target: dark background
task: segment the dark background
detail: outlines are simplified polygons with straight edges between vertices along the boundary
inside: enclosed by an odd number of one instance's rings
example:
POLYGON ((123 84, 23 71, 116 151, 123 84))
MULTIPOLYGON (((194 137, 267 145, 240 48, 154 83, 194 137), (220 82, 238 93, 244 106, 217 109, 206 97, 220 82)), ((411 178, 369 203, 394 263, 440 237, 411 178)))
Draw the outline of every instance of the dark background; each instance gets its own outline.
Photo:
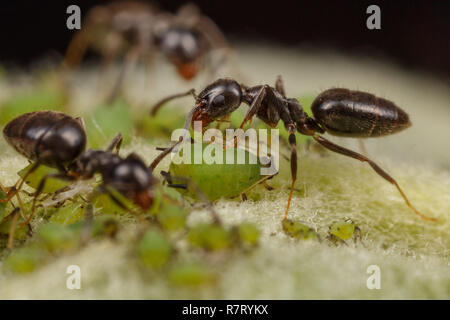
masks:
MULTIPOLYGON (((271 42, 288 46, 297 45, 307 45, 317 47, 332 48, 338 51, 353 54, 371 55, 377 58, 387 58, 396 62, 409 69, 430 72, 446 80, 450 79, 450 1, 307 1, 294 1, 198 0, 193 2, 199 5, 203 12, 214 20, 232 41, 239 39, 271 42), (366 25, 366 7, 372 3, 381 6, 381 30, 367 30, 366 25)), ((0 14, 0 63, 10 66, 28 67, 41 58, 63 54, 68 43, 74 32, 66 28, 66 7, 72 3, 81 6, 82 17, 92 5, 109 1, 79 1, 75 0, 35 1, 31 0, 1 3, 0 14)), ((169 1, 155 1, 163 9, 174 11, 186 1, 171 0, 169 1)))

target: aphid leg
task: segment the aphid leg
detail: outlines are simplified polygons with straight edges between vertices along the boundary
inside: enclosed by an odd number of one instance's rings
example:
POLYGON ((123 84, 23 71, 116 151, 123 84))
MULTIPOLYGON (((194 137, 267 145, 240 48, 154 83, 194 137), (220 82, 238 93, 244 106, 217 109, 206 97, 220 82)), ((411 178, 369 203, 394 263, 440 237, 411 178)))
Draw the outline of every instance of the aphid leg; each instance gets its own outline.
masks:
POLYGON ((120 148, 123 141, 123 137, 121 133, 118 133, 113 139, 110 144, 106 150, 108 151, 112 151, 115 149, 116 154, 119 154, 120 148))
POLYGON ((288 201, 285 213, 283 220, 286 220, 288 215, 290 205, 292 198, 293 193, 295 184, 297 177, 297 151, 296 146, 295 127, 290 125, 288 129, 289 131, 289 142, 291 146, 291 155, 290 160, 291 172, 291 176, 292 182, 289 194, 288 201))
POLYGON ((281 94, 285 97, 286 96, 285 93, 284 83, 282 78, 281 75, 278 75, 275 84, 275 89, 281 94))
POLYGON ((56 173, 54 174, 48 174, 43 177, 39 183, 39 184, 34 194, 31 211, 30 215, 27 218, 21 225, 22 226, 30 223, 31 220, 34 215, 36 209, 36 205, 37 199, 42 192, 45 186, 47 179, 52 178, 53 178, 66 181, 73 181, 74 178, 66 175, 64 174, 56 173))
POLYGON ((12 215, 12 219, 10 227, 8 240, 7 247, 9 249, 13 249, 15 231, 19 214, 20 208, 14 208, 10 215, 11 217, 12 215))
POLYGON ((141 53, 141 48, 138 46, 134 46, 136 47, 131 48, 125 57, 124 61, 123 61, 121 69, 120 69, 118 78, 117 78, 112 90, 106 100, 107 103, 111 103, 115 100, 119 93, 124 79, 126 74, 129 70, 133 68, 137 61, 137 60, 141 53))
POLYGON ((345 148, 337 145, 333 143, 319 135, 315 134, 314 133, 313 137, 316 141, 326 148, 334 152, 356 159, 363 162, 367 162, 373 169, 376 173, 395 186, 401 195, 405 202, 408 207, 416 214, 425 220, 433 221, 437 221, 437 218, 428 217, 424 215, 419 211, 411 204, 403 191, 398 184, 395 179, 394 179, 374 162, 368 158, 360 154, 345 148))
POLYGON ((191 95, 193 95, 194 99, 197 99, 197 97, 195 93, 195 89, 191 89, 187 91, 182 93, 172 95, 165 98, 161 100, 151 107, 151 116, 155 116, 156 114, 163 105, 170 101, 174 99, 183 97, 191 95))

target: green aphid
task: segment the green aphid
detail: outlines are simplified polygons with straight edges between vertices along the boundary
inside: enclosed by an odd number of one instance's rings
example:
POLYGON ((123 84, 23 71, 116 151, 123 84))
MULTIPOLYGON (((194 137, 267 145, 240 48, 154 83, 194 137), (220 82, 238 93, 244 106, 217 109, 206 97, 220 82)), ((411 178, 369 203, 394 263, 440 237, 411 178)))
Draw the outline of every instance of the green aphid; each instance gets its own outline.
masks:
POLYGON ((115 238, 116 235, 119 229, 119 224, 117 220, 112 216, 108 215, 101 215, 103 216, 96 217, 92 225, 91 233, 92 237, 96 238, 97 237, 102 237, 115 238))
POLYGON ((187 210, 178 204, 174 204, 166 202, 164 202, 159 209, 157 215, 157 220, 165 230, 172 231, 180 230, 185 227, 188 214, 187 210))
MULTIPOLYGON (((177 185, 186 185, 186 189, 181 188, 177 188, 178 192, 198 200, 199 195, 189 183, 186 183, 186 179, 192 181, 211 202, 220 198, 232 198, 238 196, 268 176, 261 175, 261 165, 256 156, 245 150, 239 149, 245 156, 245 164, 226 164, 226 152, 233 154, 236 163, 238 148, 232 148, 225 150, 221 148, 223 164, 208 164, 204 163, 198 164, 194 164, 194 149, 195 144, 191 144, 191 159, 185 163, 176 164, 172 161, 169 168, 169 173, 172 180, 170 184, 177 185), (176 178, 181 176, 181 180, 176 178)), ((202 152, 210 145, 202 144, 202 152)), ((182 157, 182 150, 180 156, 182 157)))
POLYGON ((296 239, 309 240, 317 240, 321 241, 319 236, 315 231, 315 230, 306 225, 303 224, 297 221, 295 221, 288 219, 286 219, 282 221, 282 226, 285 233, 291 237, 296 239))
POLYGON ((29 245, 12 251, 10 255, 4 260, 3 265, 3 271, 9 272, 23 274, 32 272, 38 267, 45 261, 46 255, 39 246, 33 245, 29 245))
POLYGON ((169 260, 171 256, 173 250, 171 245, 164 235, 160 232, 151 230, 146 232, 138 244, 137 251, 140 258, 144 265, 150 268, 154 269, 158 269, 164 266, 169 260))
POLYGON ((209 285, 214 283, 217 278, 215 274, 206 266, 202 264, 198 263, 180 263, 173 266, 169 272, 168 277, 171 283, 178 286, 197 287, 209 285))
MULTIPOLYGON (((39 184, 42 180, 47 174, 56 174, 60 172, 57 169, 48 167, 41 164, 36 170, 29 174, 25 183, 29 186, 35 189, 39 186, 39 184)), ((49 177, 46 182, 42 193, 53 193, 65 187, 70 186, 73 182, 65 181, 58 179, 53 178, 49 177)), ((25 175, 34 164, 30 164, 18 172, 18 175, 23 178, 25 175)))
POLYGON ((205 224, 200 224, 192 228, 189 232, 187 237, 189 242, 192 246, 202 248, 206 250, 215 251, 223 250, 232 247, 232 235, 230 231, 226 230, 223 226, 216 223, 209 224, 203 223, 205 224))
POLYGON ((254 247, 258 245, 261 232, 260 231, 254 224, 248 223, 244 223, 234 228, 236 229, 233 229, 237 232, 238 238, 241 244, 251 247, 254 247))
POLYGON ((42 110, 45 106, 45 110, 61 110, 63 105, 65 104, 65 96, 61 93, 53 90, 43 89, 32 89, 34 90, 19 93, 0 105, 0 124, 4 125, 13 119, 25 113, 42 110))
POLYGON ((85 204, 83 203, 71 203, 58 208, 50 217, 49 221, 55 223, 62 225, 69 225, 82 220, 84 212, 85 204))
POLYGON ((329 228, 328 234, 328 238, 335 244, 339 242, 346 244, 346 240, 351 239, 349 238, 354 238, 356 244, 357 239, 361 237, 361 231, 359 227, 350 219, 345 219, 347 220, 334 222, 329 228))
POLYGON ((95 108, 93 112, 85 117, 84 116, 87 136, 89 137, 88 142, 90 148, 95 149, 99 149, 107 146, 114 136, 119 132, 122 134, 124 144, 129 142, 134 132, 134 122, 130 107, 128 104, 121 100, 119 100, 110 105, 103 105, 95 108))
POLYGON ((47 223, 39 228, 38 232, 38 237, 44 248, 48 251, 53 253, 68 252, 76 250, 80 245, 80 235, 78 231, 63 225, 58 224, 54 223, 47 223))

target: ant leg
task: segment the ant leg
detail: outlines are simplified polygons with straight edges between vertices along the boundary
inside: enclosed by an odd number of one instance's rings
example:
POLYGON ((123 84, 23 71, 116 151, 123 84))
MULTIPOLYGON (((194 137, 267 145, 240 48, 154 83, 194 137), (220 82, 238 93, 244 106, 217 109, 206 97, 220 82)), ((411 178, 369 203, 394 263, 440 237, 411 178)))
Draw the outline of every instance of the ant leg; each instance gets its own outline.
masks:
POLYGON ((0 202, 9 202, 21 189, 24 183, 30 174, 37 170, 40 165, 40 161, 36 161, 30 168, 26 173, 23 178, 19 178, 19 179, 15 184, 6 194, 6 199, 0 199, 0 202))
POLYGON ((278 75, 275 84, 275 89, 281 94, 285 97, 285 92, 284 83, 282 78, 281 75, 278 75))
POLYGON ((398 184, 395 179, 394 179, 374 162, 368 158, 360 154, 350 150, 337 145, 331 142, 319 135, 315 134, 314 133, 313 137, 316 141, 326 148, 332 151, 358 160, 363 162, 367 162, 373 169, 376 173, 395 186, 401 195, 405 202, 408 207, 416 214, 425 220, 434 221, 438 219, 425 216, 419 211, 411 204, 403 191, 398 184))
POLYGON ((121 133, 118 133, 113 139, 110 144, 106 150, 109 151, 113 151, 115 148, 116 153, 119 154, 120 149, 123 139, 123 137, 121 133))
POLYGON ((12 219, 10 227, 8 240, 7 247, 9 249, 13 249, 15 231, 16 229, 17 221, 19 214, 20 208, 14 208, 10 215, 12 215, 12 219))
POLYGON ((291 155, 290 160, 291 172, 291 176, 292 182, 289 194, 288 201, 285 213, 283 220, 286 220, 287 218, 294 189, 295 184, 297 177, 297 152, 296 143, 295 130, 295 126, 291 125, 289 127, 289 142, 291 146, 291 155))
POLYGON ((177 145, 181 143, 182 140, 180 140, 172 146, 168 148, 164 149, 164 151, 159 154, 150 165, 149 168, 151 172, 152 170, 152 173, 157 166, 168 154, 172 152, 172 151, 177 145))
POLYGON ((263 100, 266 95, 268 89, 270 88, 266 85, 264 85, 260 90, 252 102, 247 113, 244 118, 239 128, 242 129, 247 122, 256 114, 261 106, 263 100))
POLYGON ((36 202, 38 197, 42 192, 45 186, 45 184, 48 178, 55 178, 60 180, 69 181, 73 181, 73 178, 64 174, 60 174, 56 173, 57 174, 48 174, 43 177, 39 183, 39 184, 34 194, 31 212, 27 219, 21 225, 21 226, 29 224, 31 220, 34 215, 36 207, 36 202))
POLYGON ((68 67, 72 68, 78 65, 81 61, 89 45, 91 40, 89 37, 89 28, 84 28, 77 32, 70 42, 64 59, 61 65, 61 68, 68 68, 68 67))
POLYGON ((263 185, 266 190, 271 191, 275 189, 275 188, 271 186, 265 181, 261 183, 263 184, 263 185))
POLYGON ((161 100, 151 107, 151 116, 155 116, 156 114, 163 105, 170 101, 174 99, 183 97, 191 95, 193 95, 194 99, 197 99, 197 97, 195 93, 195 89, 191 89, 187 91, 182 93, 171 95, 161 100))
MULTIPOLYGON (((261 106, 263 100, 269 88, 267 85, 264 85, 253 100, 239 128, 240 129, 242 129, 246 123, 252 119, 253 117, 258 111, 261 106)), ((233 146, 237 146, 238 141, 241 135, 242 134, 239 134, 234 137, 233 144, 233 146)), ((227 143, 224 147, 224 149, 229 148, 227 143)))
POLYGON ((127 54, 120 70, 119 75, 115 83, 111 92, 106 100, 107 103, 112 103, 116 98, 120 90, 120 88, 122 84, 126 74, 136 63, 138 58, 141 53, 141 48, 138 46, 131 48, 129 52, 127 54))

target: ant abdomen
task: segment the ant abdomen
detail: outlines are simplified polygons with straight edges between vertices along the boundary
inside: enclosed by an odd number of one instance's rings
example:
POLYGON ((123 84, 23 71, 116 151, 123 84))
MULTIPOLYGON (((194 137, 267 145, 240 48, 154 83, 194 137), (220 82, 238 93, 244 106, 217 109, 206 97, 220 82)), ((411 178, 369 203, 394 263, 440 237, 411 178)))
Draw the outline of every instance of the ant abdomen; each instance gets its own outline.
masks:
POLYGON ((86 135, 82 120, 78 118, 73 118, 63 113, 51 111, 39 111, 24 114, 14 119, 7 124, 3 130, 3 134, 7 142, 18 152, 27 158, 32 161, 38 161, 46 166, 57 167, 68 164, 74 160, 84 151, 86 144, 86 135))
POLYGON ((333 135, 353 137, 375 137, 392 134, 407 128, 411 125, 408 114, 401 109, 392 102, 369 93, 339 88, 334 88, 322 92, 314 101, 311 107, 315 120, 328 132, 333 135))

